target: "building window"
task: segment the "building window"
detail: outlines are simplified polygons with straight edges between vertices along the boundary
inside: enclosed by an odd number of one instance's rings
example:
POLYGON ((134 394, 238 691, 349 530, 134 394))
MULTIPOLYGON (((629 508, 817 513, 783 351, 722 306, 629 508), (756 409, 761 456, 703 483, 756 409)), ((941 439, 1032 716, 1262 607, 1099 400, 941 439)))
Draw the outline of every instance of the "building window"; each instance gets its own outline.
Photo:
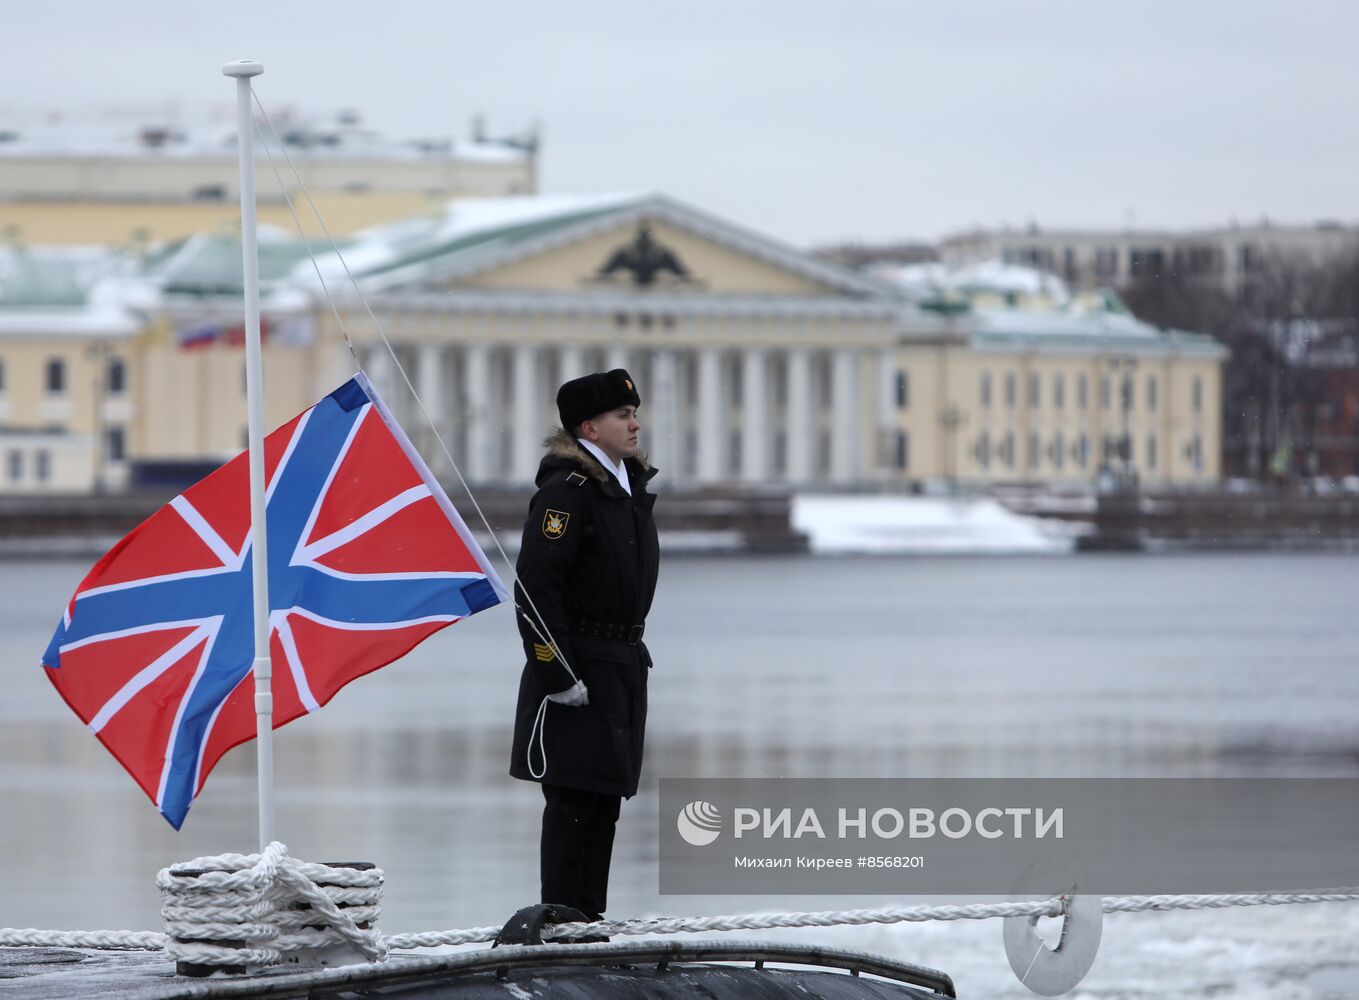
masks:
POLYGON ((895 462, 897 470, 904 470, 908 468, 909 452, 909 443, 907 431, 898 431, 896 435, 895 448, 895 462))
POLYGON ((1014 433, 1011 431, 1007 431, 1001 448, 1001 456, 1007 468, 1013 469, 1015 462, 1015 444, 1014 433))
POLYGON ((1027 460, 1027 464, 1030 469, 1035 469, 1039 468, 1041 460, 1041 447, 1038 432, 1030 432, 1028 437, 1027 460))
POLYGON ((1129 260, 1129 271, 1130 277, 1159 277, 1164 267, 1164 252, 1159 249, 1150 249, 1144 248, 1130 251, 1129 260))
POLYGON ((1007 408, 1013 408, 1016 404, 1016 375, 1012 372, 1007 372, 1005 378, 1005 404, 1007 408))
POLYGON ((1100 405, 1102 409, 1106 410, 1110 409, 1111 403, 1111 380, 1109 375, 1102 375, 1100 382, 1100 405))
POLYGON ((18 450, 10 450, 7 454, 7 470, 8 480, 13 483, 21 481, 23 473, 23 453, 18 450))
POLYGON ((1064 459, 1064 444, 1062 436, 1059 431, 1055 436, 1052 448, 1052 462, 1056 469, 1060 471, 1063 467, 1064 459))
POLYGON ((1149 411, 1156 411, 1158 403, 1158 389, 1157 380, 1155 375, 1149 375, 1147 379, 1147 384, 1146 388, 1147 396, 1147 407, 1149 411))
POLYGON ((106 390, 111 395, 122 395, 126 390, 126 367, 124 361, 119 358, 110 358, 107 363, 106 372, 106 390))
POLYGON ((1080 373, 1077 378, 1076 388, 1077 392, 1077 405, 1079 409, 1083 410, 1087 407, 1088 397, 1088 382, 1087 377, 1084 373, 1080 373))
POLYGON ((1060 372, 1053 375, 1053 386, 1052 395, 1054 408, 1059 409, 1063 408, 1065 395, 1064 377, 1060 372))
POLYGON ((1039 408, 1041 405, 1041 376, 1036 372, 1031 372, 1029 376, 1028 385, 1028 404, 1030 408, 1039 408))
POLYGON ((1130 412, 1134 407, 1134 385, 1132 375, 1125 375, 1121 384, 1121 404, 1123 411, 1130 412))
POLYGON ((734 473, 739 473, 742 463, 742 456, 741 441, 742 436, 740 431, 732 431, 730 435, 729 446, 729 469, 734 473))
POLYGON ((787 442, 786 433, 780 429, 775 431, 773 442, 773 469, 777 475, 784 476, 787 472, 787 442))
POLYGON ((0 394, 4 393, 6 389, 6 374, 4 360, 0 360, 0 394))
POLYGON ((125 441, 125 429, 120 426, 111 426, 106 429, 106 459, 111 462, 123 462, 126 454, 125 441))
POLYGON ((45 390, 50 395, 64 394, 66 387, 66 372, 64 359, 52 358, 47 361, 45 369, 45 390))
POLYGON ((1197 413, 1202 411, 1202 380, 1200 376, 1195 376, 1192 381, 1191 396, 1191 406, 1193 411, 1197 413))
POLYGON ((979 389, 980 405, 984 408, 989 408, 991 404, 991 376, 988 370, 981 373, 979 389))
POLYGON ((1118 268, 1118 252, 1116 248, 1102 248, 1095 251, 1095 273, 1098 278, 1111 278, 1116 275, 1118 268))
POLYGON ((1157 465, 1157 444, 1155 434, 1150 434, 1147 439, 1146 458, 1146 465, 1149 470, 1155 470, 1157 465))
POLYGON ((983 470, 989 468, 990 460, 990 441, 988 432, 983 431, 979 439, 976 450, 976 455, 978 463, 983 470))
POLYGON ((1085 468, 1088 462, 1089 454, 1089 440, 1087 434, 1081 433, 1075 447, 1073 456, 1081 468, 1085 468))
POLYGON ((45 449, 40 449, 35 452, 34 458, 35 468, 35 477, 38 482, 45 483, 49 481, 51 474, 51 459, 50 452, 45 449))
POLYGON ((899 409, 906 409, 909 404, 909 390, 908 375, 906 371, 902 370, 898 370, 896 374, 895 389, 896 407, 899 409))

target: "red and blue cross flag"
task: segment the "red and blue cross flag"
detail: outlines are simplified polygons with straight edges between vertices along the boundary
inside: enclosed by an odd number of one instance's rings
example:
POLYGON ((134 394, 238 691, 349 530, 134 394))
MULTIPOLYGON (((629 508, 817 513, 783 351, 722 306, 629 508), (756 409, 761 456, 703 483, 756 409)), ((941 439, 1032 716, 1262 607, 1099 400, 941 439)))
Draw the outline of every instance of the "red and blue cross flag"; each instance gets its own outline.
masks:
MULTIPOLYGON (((265 438, 268 578, 275 728, 325 705, 343 685, 402 657, 432 633, 509 598, 507 591, 450 501, 362 373, 265 438)), ((254 737, 252 562, 248 457, 244 452, 151 515, 98 561, 75 592, 41 661, 60 694, 178 830, 213 766, 229 749, 254 737)))

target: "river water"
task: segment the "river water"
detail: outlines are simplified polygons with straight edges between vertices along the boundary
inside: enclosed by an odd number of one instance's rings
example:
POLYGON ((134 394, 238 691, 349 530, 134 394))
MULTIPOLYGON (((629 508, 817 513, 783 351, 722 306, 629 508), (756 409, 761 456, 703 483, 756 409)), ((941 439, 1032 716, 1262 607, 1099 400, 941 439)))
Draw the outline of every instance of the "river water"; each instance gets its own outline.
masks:
MULTIPOLYGON (((1359 561, 1320 554, 1206 555, 912 558, 671 558, 665 565, 647 637, 655 659, 644 788, 624 806, 615 853, 609 915, 721 913, 923 902, 889 897, 659 896, 657 888, 658 777, 1359 776, 1359 561)), ((302 859, 376 861, 389 875, 382 924, 388 932, 497 924, 535 898, 539 791, 505 775, 520 656, 509 610, 500 607, 442 632, 401 662, 352 684, 325 709, 278 732, 279 837, 302 859)), ((111 757, 67 710, 35 664, 86 562, 0 563, 0 649, 7 676, 0 708, 0 848, 7 863, 0 927, 157 928, 155 871, 172 860, 255 848, 253 750, 241 747, 220 763, 178 835, 167 826, 111 757)), ((1079 995, 1100 998, 1188 995, 1287 997, 1359 996, 1359 902, 1107 917, 1099 956, 1079 995)), ((779 933, 771 936, 885 953, 949 971, 963 996, 1029 996, 1010 973, 994 921, 779 933)))

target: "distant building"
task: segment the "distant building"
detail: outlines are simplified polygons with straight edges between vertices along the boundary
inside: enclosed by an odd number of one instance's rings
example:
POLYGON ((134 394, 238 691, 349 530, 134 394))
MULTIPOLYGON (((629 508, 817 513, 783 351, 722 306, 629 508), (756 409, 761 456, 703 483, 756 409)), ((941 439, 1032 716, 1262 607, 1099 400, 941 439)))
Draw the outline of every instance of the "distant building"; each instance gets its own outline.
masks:
POLYGON ((991 260, 1043 270, 1059 276, 1074 288, 1121 287, 1143 279, 1172 273, 1235 292, 1262 270, 1270 258, 1319 262, 1359 252, 1359 227, 1325 223, 1309 226, 1287 226, 1265 224, 1196 230, 1048 230, 1033 226, 1020 230, 978 230, 955 234, 940 241, 940 259, 949 265, 991 260))
POLYGON ((1031 268, 986 262, 958 267, 931 263, 878 270, 901 285, 922 310, 938 312, 943 322, 936 336, 903 341, 899 357, 903 372, 922 385, 920 404, 902 429, 925 444, 921 461, 934 477, 970 483, 1071 484, 1134 480, 1144 485, 1191 486, 1215 482, 1221 475, 1221 368, 1228 351, 1208 336, 1155 327, 1134 318, 1111 290, 1071 294, 1061 279, 1031 268))
POLYGON ((814 248, 813 253, 825 259, 844 266, 855 268, 884 264, 910 264, 932 262, 939 260, 938 249, 933 244, 921 242, 907 242, 876 244, 849 242, 814 248))
MULTIPOLYGON (((238 168, 234 119, 216 126, 189 128, 156 120, 107 118, 89 121, 61 119, 0 127, 0 230, 7 239, 33 245, 102 243, 138 247, 217 230, 231 231, 239 226, 238 168)), ((450 198, 537 193, 540 143, 536 134, 504 139, 489 139, 478 122, 470 142, 445 138, 396 141, 363 126, 356 115, 347 112, 329 120, 300 119, 280 112, 275 123, 288 154, 333 233, 348 233, 362 227, 441 209, 450 198)), ((267 139, 276 165, 309 233, 321 234, 271 131, 260 121, 257 145, 257 192, 260 221, 296 231, 264 147, 267 139)))
POLYGON ((124 254, 102 248, 0 249, 0 493, 85 493, 125 486, 133 453, 132 433, 138 414, 135 395, 136 342, 145 319, 124 307, 90 302, 89 291, 100 280, 129 274, 134 263, 124 254))
MULTIPOLYGON (((950 482, 977 489, 995 483, 1090 484, 1113 468, 1160 484, 1207 485, 1219 476, 1221 347, 1207 337, 1139 324, 1112 295, 1069 295, 1061 282, 1033 270, 993 265, 964 271, 924 265, 871 274, 845 268, 662 195, 478 198, 354 235, 341 246, 347 263, 464 475, 474 483, 529 484, 537 467, 543 435, 557 419, 551 400, 559 382, 590 370, 627 366, 641 384, 644 446, 662 472, 662 488, 691 489, 723 484, 811 489, 912 488, 950 482)), ((133 417, 124 443, 134 467, 228 458, 244 446, 239 243, 222 235, 203 234, 158 248, 86 295, 87 309, 119 309, 142 319, 140 333, 127 345, 133 417)), ((262 306, 266 325, 266 421, 275 427, 348 378, 355 365, 301 242, 267 231, 261 241, 262 306)), ((452 474, 334 253, 317 259, 362 366, 440 474, 452 474)), ((0 335, 0 362, 8 362, 12 341, 0 335)))

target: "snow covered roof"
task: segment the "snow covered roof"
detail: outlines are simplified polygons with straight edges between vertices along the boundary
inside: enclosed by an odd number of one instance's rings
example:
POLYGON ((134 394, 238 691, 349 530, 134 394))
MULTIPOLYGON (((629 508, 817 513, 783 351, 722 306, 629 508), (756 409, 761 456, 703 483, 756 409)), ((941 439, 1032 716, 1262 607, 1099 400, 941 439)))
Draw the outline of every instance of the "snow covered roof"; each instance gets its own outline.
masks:
MULTIPOLYGON (((236 155, 236 128, 234 118, 183 123, 176 115, 114 113, 102 114, 54 114, 10 117, 0 129, 0 157, 136 157, 234 159, 236 155)), ((397 140, 361 126, 353 114, 301 117, 275 111, 271 117, 294 158, 421 160, 458 160, 472 162, 522 162, 530 155, 522 143, 488 140, 458 140, 446 137, 397 140)))
MULTIPOLYGON (((241 243, 239 238, 220 234, 200 234, 165 245, 146 259, 138 276, 141 281, 153 285, 166 296, 211 297, 241 297, 244 286, 241 243)), ((300 263, 308 265, 308 244, 275 227, 261 226, 258 233, 259 277, 263 296, 291 282, 294 271, 300 263)), ((313 240, 312 252, 319 252, 319 244, 313 240)))
MULTIPOLYGON (((582 222, 641 203, 649 196, 641 193, 568 196, 534 195, 462 199, 449 203, 442 213, 375 226, 355 233, 348 246, 342 246, 343 262, 332 252, 317 255, 320 268, 326 279, 344 276, 344 264, 357 277, 376 279, 382 284, 413 282, 428 274, 458 269, 459 265, 534 239, 565 226, 582 222)), ((294 270, 293 277, 309 285, 316 280, 308 262, 294 270)))
POLYGON ((134 263, 132 256, 118 249, 96 246, 42 247, 0 246, 0 308, 73 307, 85 304, 91 288, 101 280, 131 273, 134 263))
POLYGON ((873 269, 876 274, 899 285, 914 298, 927 299, 951 292, 966 297, 984 293, 1015 294, 1036 297, 1045 297, 1054 302, 1067 302, 1070 298, 1070 292, 1064 281, 1053 274, 1035 269, 989 260, 959 264, 935 262, 883 266, 873 269))
MULTIPOLYGON (((901 302, 898 287, 836 265, 658 194, 631 192, 587 195, 529 195, 453 200, 436 213, 363 229, 339 243, 339 255, 320 237, 309 244, 278 227, 259 227, 261 295, 267 308, 299 309, 320 294, 317 268, 333 294, 348 293, 346 269, 370 290, 429 287, 433 283, 474 273, 590 235, 595 227, 615 227, 642 218, 663 221, 827 285, 855 298, 901 302)), ((93 302, 148 311, 175 300, 182 303, 241 297, 243 279, 239 236, 229 231, 200 234, 156 247, 141 259, 128 256, 126 266, 116 274, 94 276, 83 284, 93 302)))
POLYGON ((1111 292, 1104 295, 1112 297, 1112 303, 1103 296, 1084 296, 1063 308, 1044 311, 1012 309, 974 309, 968 318, 973 325, 973 342, 976 346, 1011 348, 1018 342, 1026 346, 1055 349, 1163 351, 1225 357, 1228 350, 1211 336, 1155 326, 1134 318, 1111 292))
MULTIPOLYGON (((809 253, 652 191, 585 195, 528 195, 456 200, 438 215, 378 226, 357 233, 343 255, 352 273, 378 288, 391 288, 462 277, 586 236, 599 227, 613 227, 642 219, 660 221, 856 297, 901 300, 900 290, 889 282, 825 261, 809 253)), ((344 274, 340 262, 331 255, 320 262, 323 275, 344 274)), ((293 274, 299 281, 310 282, 314 279, 300 267, 293 274)))
POLYGON ((880 267, 876 273, 897 283, 909 298, 927 310, 963 317, 976 345, 1012 348, 1018 343, 1052 348, 1174 350, 1191 352, 1226 353, 1211 337, 1179 331, 1166 330, 1136 319, 1112 288, 1075 295, 1059 277, 1041 270, 989 260, 959 264, 925 263, 880 267))
POLYGON ((144 324, 138 317, 126 310, 112 306, 96 305, 62 308, 57 307, 37 308, 7 308, 0 304, 0 336, 70 337, 87 338, 101 337, 116 338, 132 336, 142 329, 144 324))

